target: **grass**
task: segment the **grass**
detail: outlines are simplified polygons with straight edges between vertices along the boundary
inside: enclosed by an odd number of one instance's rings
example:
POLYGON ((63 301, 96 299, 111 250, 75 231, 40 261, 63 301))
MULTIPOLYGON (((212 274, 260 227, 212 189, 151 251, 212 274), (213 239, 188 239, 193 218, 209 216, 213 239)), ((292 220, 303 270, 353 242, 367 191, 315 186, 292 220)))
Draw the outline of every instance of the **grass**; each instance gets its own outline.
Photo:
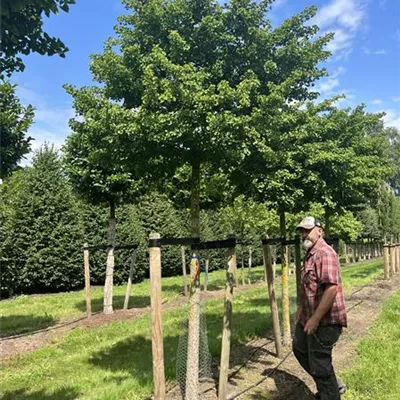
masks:
MULTIPOLYGON (((84 290, 70 292, 45 295, 21 296, 13 299, 1 301, 0 320, 1 331, 0 337, 32 332, 49 327, 61 322, 85 316, 86 307, 84 290)), ((380 276, 382 268, 380 259, 376 259, 353 266, 343 268, 343 284, 345 291, 349 285, 363 285, 372 277, 380 276)), ((146 307, 150 305, 150 284, 148 279, 133 286, 129 307, 146 307)), ((164 300, 170 300, 180 295, 183 290, 182 277, 169 277, 162 280, 163 290, 162 295, 164 300)), ((225 270, 217 270, 209 274, 208 290, 214 290, 223 289, 225 282, 225 270)), ((103 287, 92 287, 92 312, 101 312, 103 305, 103 287)), ((122 309, 127 285, 114 286, 114 309, 122 309)), ((264 275, 262 267, 252 268, 252 281, 262 280, 264 275)), ((241 272, 239 268, 239 281, 241 281, 241 272)), ((279 273, 279 264, 276 269, 279 273)))
MULTIPOLYGON (((75 399, 86 400, 142 399, 151 394, 152 386, 151 338, 150 323, 150 316, 146 314, 136 320, 115 322, 108 325, 92 329, 75 329, 57 343, 25 355, 17 357, 3 365, 1 374, 2 400, 71 400, 75 399)), ((232 345, 245 344, 253 338, 265 335, 271 328, 271 320, 265 286, 251 287, 246 291, 234 294, 233 315, 232 345)), ((178 342, 187 311, 185 306, 175 310, 164 313, 163 318, 165 371, 167 380, 174 381, 178 342)), ((209 345, 212 356, 217 359, 220 349, 223 311, 224 307, 222 299, 206 301, 206 311, 209 345)), ((378 269, 382 270, 382 261, 370 261, 343 271, 343 278, 350 289, 357 281, 364 285, 369 278, 363 271, 369 271, 371 279, 378 269), (358 273, 352 273, 352 268, 356 268, 358 273)), ((223 270, 210 274, 210 285, 216 287, 223 282, 223 270)), ((256 268, 253 276, 263 277, 262 268, 256 268)), ((162 281, 164 290, 169 283, 174 286, 174 277, 166 283, 162 281)), ((15 299, 18 309, 22 309, 22 299, 15 299)), ((293 294, 295 283, 292 279, 290 283, 293 294)), ((280 289, 278 284, 276 290, 279 298, 280 289)), ((292 296, 291 300, 294 307, 295 300, 292 296)), ((26 297, 25 302, 30 303, 26 297)))
MULTIPOLYGON (((46 328, 61 322, 85 316, 86 307, 84 290, 54 294, 23 296, 1 301, 0 322, 1 330, 0 337, 24 333, 34 332, 40 329, 46 328)), ((150 305, 150 283, 148 279, 140 283, 133 285, 129 307, 146 307, 150 305)), ((163 300, 170 300, 180 295, 183 290, 182 277, 168 277, 162 279, 163 293, 162 291, 163 300)), ((209 274, 208 290, 214 290, 223 289, 225 282, 225 270, 217 270, 209 274)), ((92 303, 92 312, 101 312, 103 305, 103 287, 93 287, 91 291, 92 303)), ((126 285, 114 286, 114 309, 122 309, 125 297, 126 285)), ((263 278, 263 267, 252 268, 252 277, 255 281, 263 278)))
POLYGON ((353 366, 342 374, 348 386, 348 390, 344 400, 396 400, 400 399, 400 382, 399 378, 400 364, 400 290, 394 296, 387 301, 378 319, 369 331, 367 335, 358 345, 358 356, 353 366))
POLYGON ((383 274, 383 260, 380 258, 362 262, 358 264, 353 265, 342 268, 342 282, 345 293, 348 294, 352 287, 358 286, 362 286, 370 282, 378 277, 383 274))

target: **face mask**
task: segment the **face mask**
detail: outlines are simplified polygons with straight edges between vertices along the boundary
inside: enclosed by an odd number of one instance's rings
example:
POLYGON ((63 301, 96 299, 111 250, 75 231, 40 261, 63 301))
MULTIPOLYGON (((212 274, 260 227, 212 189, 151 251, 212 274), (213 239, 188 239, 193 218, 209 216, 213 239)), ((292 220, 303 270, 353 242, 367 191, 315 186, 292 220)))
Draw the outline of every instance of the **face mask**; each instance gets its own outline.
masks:
POLYGON ((307 250, 308 250, 312 247, 314 243, 310 240, 306 238, 303 242, 303 247, 307 250))

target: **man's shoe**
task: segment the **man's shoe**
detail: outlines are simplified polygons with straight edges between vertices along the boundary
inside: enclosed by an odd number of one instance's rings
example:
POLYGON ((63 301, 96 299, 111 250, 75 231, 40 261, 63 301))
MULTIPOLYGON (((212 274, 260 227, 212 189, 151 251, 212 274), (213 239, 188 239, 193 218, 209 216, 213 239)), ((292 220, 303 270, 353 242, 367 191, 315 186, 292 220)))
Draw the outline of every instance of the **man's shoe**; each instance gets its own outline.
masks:
POLYGON ((337 382, 339 390, 339 393, 341 396, 344 395, 347 390, 347 387, 343 380, 339 377, 337 375, 337 382))

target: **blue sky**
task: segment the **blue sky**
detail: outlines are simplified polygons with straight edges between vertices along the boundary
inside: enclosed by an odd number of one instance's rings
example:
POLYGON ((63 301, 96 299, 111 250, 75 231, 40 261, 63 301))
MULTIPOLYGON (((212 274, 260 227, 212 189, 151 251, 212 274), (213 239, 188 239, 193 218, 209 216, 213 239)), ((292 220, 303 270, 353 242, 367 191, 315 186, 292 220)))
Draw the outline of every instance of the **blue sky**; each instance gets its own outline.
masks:
MULTIPOLYGON (((316 5, 319 10, 314 22, 320 26, 322 32, 335 31, 335 38, 328 48, 334 53, 326 65, 331 75, 318 83, 322 98, 343 92, 348 97, 340 102, 340 106, 354 106, 364 102, 370 112, 386 111, 385 124, 400 127, 400 9, 398 0, 276 0, 270 15, 273 24, 278 25, 285 19, 311 5, 316 5)), ((92 84, 91 75, 89 71, 89 55, 102 52, 104 40, 114 35, 113 28, 117 22, 117 17, 125 11, 119 0, 76 0, 77 4, 71 7, 70 12, 53 16, 45 22, 45 28, 49 33, 62 39, 70 49, 65 59, 55 56, 49 57, 32 54, 24 58, 26 66, 25 72, 13 75, 12 81, 18 84, 18 94, 23 104, 32 104, 36 109, 35 122, 29 133, 36 140, 31 148, 36 149, 46 141, 60 147, 69 131, 68 121, 74 114, 71 100, 62 87, 65 82, 79 87, 92 84)), ((29 158, 23 164, 29 163, 29 158)))

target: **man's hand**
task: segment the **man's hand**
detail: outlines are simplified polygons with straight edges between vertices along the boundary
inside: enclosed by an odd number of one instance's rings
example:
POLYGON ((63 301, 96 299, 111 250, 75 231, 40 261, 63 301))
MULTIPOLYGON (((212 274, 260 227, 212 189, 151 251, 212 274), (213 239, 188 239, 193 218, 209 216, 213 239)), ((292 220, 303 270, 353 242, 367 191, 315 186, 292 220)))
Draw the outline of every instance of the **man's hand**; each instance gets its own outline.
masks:
POLYGON ((313 315, 307 322, 304 328, 304 332, 309 335, 312 335, 317 329, 319 325, 319 320, 313 315))

